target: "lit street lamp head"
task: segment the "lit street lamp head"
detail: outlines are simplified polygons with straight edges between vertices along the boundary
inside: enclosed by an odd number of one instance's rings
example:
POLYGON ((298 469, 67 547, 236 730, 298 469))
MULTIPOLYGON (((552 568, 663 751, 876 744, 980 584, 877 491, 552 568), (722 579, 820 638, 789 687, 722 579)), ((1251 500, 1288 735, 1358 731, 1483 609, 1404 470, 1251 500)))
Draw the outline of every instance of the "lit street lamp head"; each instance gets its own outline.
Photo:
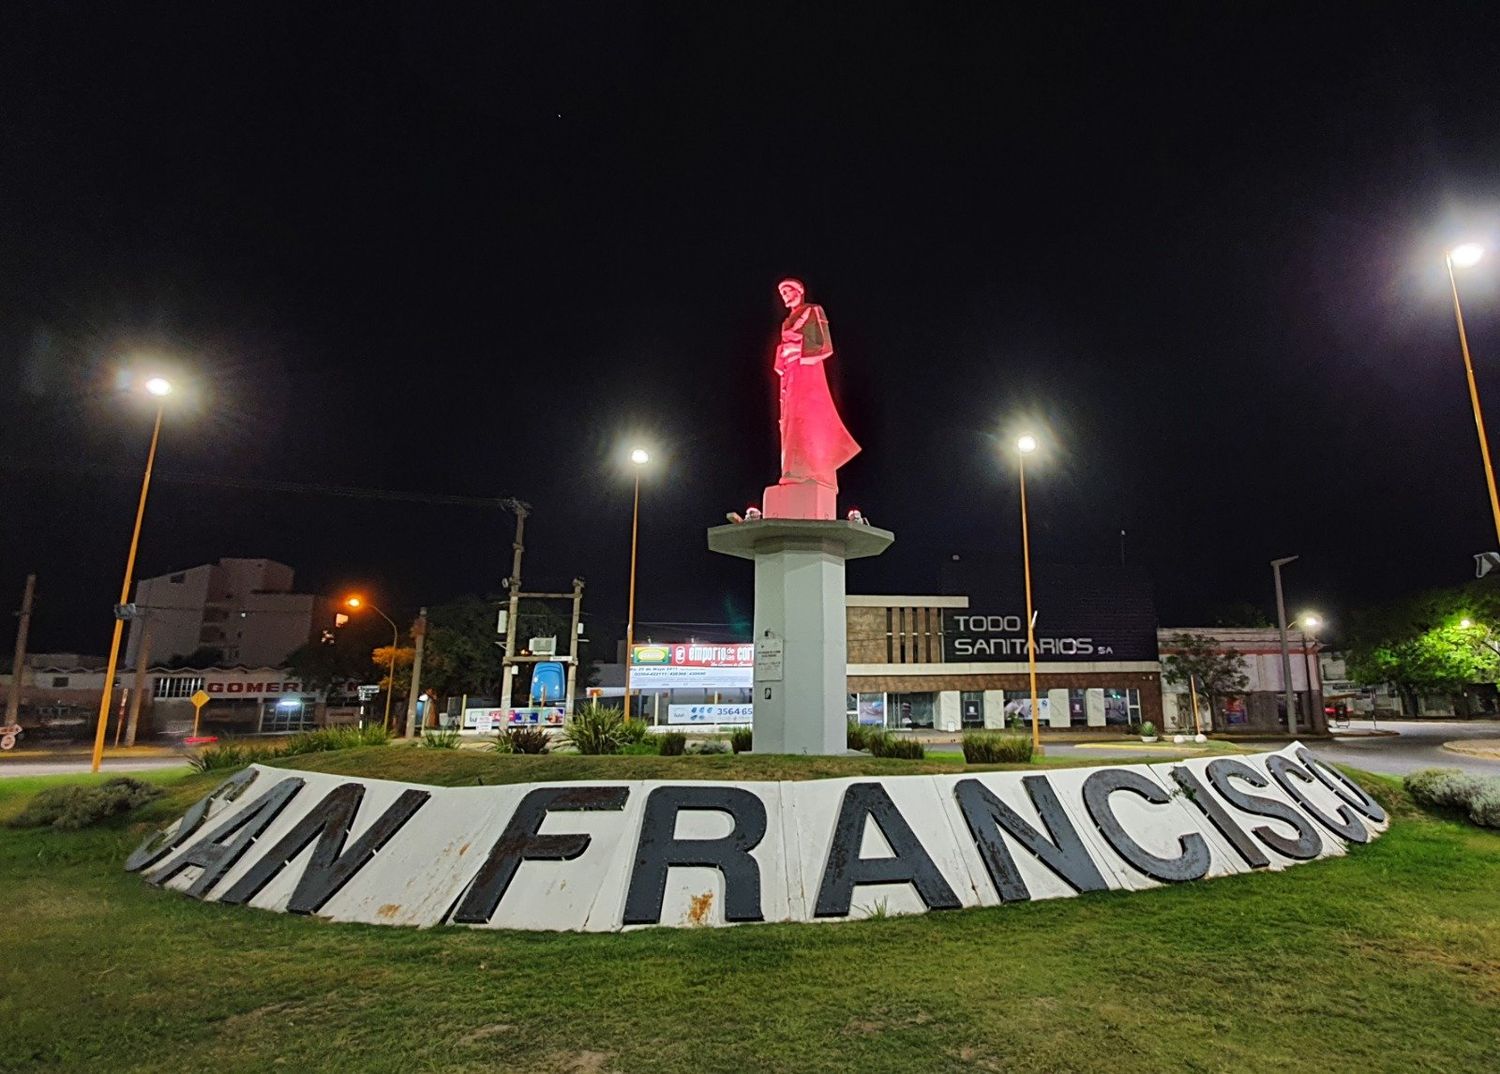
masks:
POLYGON ((1473 621, 1468 618, 1462 618, 1458 626, 1462 629, 1470 629, 1473 625, 1473 621))
POLYGON ((1036 450, 1038 443, 1034 436, 1028 434, 1020 436, 1017 442, 1017 448, 1023 454, 1030 454, 1036 450))
POLYGON ((1467 268, 1476 265, 1482 258, 1484 254, 1484 248, 1476 243, 1465 243, 1453 248, 1447 255, 1452 265, 1461 268, 1467 268))
POLYGON ((1301 620, 1303 628, 1307 630, 1317 630, 1322 624, 1322 620, 1317 614, 1305 614, 1301 620))
POLYGON ((630 456, 631 462, 637 465, 645 465, 649 460, 649 456, 646 451, 640 448, 633 449, 630 456))
POLYGON ((364 602, 359 596, 351 596, 344 602, 347 606, 353 609, 357 609, 362 607, 364 602))
POLYGON ((155 377, 148 379, 145 383, 145 389, 151 394, 158 397, 163 397, 169 394, 172 390, 172 386, 170 382, 164 378, 160 377, 155 377))

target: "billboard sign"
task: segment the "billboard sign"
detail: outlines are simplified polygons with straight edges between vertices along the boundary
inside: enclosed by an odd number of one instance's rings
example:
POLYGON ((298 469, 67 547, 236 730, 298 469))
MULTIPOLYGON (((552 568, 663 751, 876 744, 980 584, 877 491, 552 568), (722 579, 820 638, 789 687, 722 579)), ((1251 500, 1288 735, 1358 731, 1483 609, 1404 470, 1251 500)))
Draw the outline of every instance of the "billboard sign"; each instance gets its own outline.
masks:
POLYGON ((755 647, 751 644, 670 643, 635 645, 631 657, 631 684, 633 689, 751 689, 755 647))

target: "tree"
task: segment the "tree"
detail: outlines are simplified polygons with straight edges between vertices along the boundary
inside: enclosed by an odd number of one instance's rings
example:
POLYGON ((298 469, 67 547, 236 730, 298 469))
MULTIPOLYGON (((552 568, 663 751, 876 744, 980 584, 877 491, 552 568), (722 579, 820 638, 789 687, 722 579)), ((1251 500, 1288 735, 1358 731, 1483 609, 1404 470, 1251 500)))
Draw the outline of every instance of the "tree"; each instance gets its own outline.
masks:
POLYGON ((334 683, 352 681, 363 683, 371 681, 370 662, 372 649, 390 636, 385 621, 367 617, 353 620, 334 630, 325 631, 319 639, 305 644, 288 656, 286 664, 309 689, 319 689, 334 683))
POLYGON ((412 669, 414 661, 415 649, 411 647, 397 647, 394 651, 394 684, 392 678, 392 648, 389 644, 375 648, 370 655, 370 663, 380 674, 379 685, 383 692, 394 688, 396 696, 406 696, 410 690, 412 669))
POLYGON ((1450 696, 1465 706, 1464 689, 1474 683, 1493 682, 1500 671, 1500 656, 1491 640, 1491 625, 1500 622, 1500 592, 1487 582, 1454 589, 1438 589, 1356 613, 1353 617, 1347 647, 1347 669, 1352 680, 1367 685, 1389 684, 1396 689, 1411 712, 1416 712, 1419 694, 1450 696))
POLYGON ((1247 601, 1240 601, 1218 605, 1211 610, 1210 617, 1212 624, 1219 627, 1234 628, 1266 628, 1274 625, 1261 608, 1247 601))
POLYGON ((1219 700, 1243 692, 1249 683, 1245 658, 1235 649, 1226 647, 1209 635, 1178 634, 1168 639, 1167 648, 1177 650, 1163 660, 1163 680, 1170 684, 1187 687, 1192 680, 1196 680, 1198 691, 1206 697, 1210 712, 1217 713, 1219 700))
POLYGON ((175 654, 162 664, 167 669, 202 669, 222 666, 224 655, 222 648, 207 646, 201 646, 189 654, 175 654))

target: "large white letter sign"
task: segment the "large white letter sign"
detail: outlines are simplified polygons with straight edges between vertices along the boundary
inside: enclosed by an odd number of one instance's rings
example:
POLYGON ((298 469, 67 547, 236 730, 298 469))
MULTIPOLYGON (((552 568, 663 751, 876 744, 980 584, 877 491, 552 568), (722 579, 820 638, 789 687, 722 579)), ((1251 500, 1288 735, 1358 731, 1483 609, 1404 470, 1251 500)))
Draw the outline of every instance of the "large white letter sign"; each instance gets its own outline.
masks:
POLYGON ((616 931, 629 928, 785 921, 840 921, 881 913, 918 913, 1190 882, 1251 870, 1276 870, 1339 854, 1379 836, 1390 823, 1384 810, 1361 786, 1296 743, 1275 753, 1043 772, 992 772, 780 782, 612 782, 445 788, 250 767, 192 806, 177 823, 148 837, 124 864, 153 884, 208 901, 357 922, 546 930, 616 931))

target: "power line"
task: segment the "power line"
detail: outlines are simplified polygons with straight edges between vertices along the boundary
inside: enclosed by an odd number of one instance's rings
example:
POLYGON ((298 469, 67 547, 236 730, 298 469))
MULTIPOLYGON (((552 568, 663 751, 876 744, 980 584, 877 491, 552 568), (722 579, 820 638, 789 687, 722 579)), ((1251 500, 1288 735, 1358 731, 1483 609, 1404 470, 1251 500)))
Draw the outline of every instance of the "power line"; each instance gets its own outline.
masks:
MULTIPOLYGON (((414 503, 503 509, 512 513, 529 508, 527 504, 512 497, 479 497, 300 482, 280 481, 166 470, 157 470, 152 479, 169 483, 272 492, 285 492, 414 503)), ((100 465, 74 464, 65 466, 49 464, 20 464, 12 460, 0 461, 0 466, 16 471, 35 470, 64 474, 119 478, 138 480, 139 474, 119 468, 100 465)))

